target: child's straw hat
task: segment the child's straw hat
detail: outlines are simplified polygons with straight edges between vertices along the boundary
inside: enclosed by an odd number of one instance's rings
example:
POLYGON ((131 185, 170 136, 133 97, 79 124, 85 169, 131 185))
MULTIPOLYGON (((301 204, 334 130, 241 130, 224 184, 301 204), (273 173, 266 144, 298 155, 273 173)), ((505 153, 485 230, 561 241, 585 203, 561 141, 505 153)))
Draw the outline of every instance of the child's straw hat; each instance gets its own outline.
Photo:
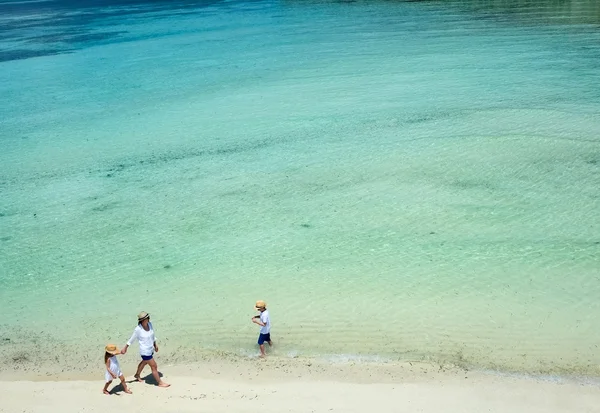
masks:
POLYGON ((120 353, 120 351, 115 344, 109 344, 105 347, 105 351, 110 354, 115 355, 120 353))

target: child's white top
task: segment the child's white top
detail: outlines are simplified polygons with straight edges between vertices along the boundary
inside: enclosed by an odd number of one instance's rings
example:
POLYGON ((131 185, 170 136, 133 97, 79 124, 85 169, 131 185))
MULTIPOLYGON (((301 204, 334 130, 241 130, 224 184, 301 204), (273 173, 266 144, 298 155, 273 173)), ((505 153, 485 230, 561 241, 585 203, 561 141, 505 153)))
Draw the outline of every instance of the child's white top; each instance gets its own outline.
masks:
POLYGON ((156 340, 155 334, 151 323, 149 321, 148 325, 149 329, 147 332, 140 324, 135 328, 131 337, 127 342, 127 345, 131 345, 135 340, 139 341, 140 353, 143 356, 149 356, 153 355, 154 351, 154 343, 156 340))
POLYGON ((271 325, 270 324, 270 319, 268 310, 264 310, 260 315, 260 321, 266 325, 262 326, 261 325, 260 334, 269 334, 271 325))
MULTIPOLYGON (((115 374, 117 378, 121 376, 122 374, 119 363, 117 359, 117 356, 113 356, 109 358, 109 367, 108 369, 115 374)), ((105 371, 105 376, 106 382, 113 380, 113 378, 108 371, 105 371)))

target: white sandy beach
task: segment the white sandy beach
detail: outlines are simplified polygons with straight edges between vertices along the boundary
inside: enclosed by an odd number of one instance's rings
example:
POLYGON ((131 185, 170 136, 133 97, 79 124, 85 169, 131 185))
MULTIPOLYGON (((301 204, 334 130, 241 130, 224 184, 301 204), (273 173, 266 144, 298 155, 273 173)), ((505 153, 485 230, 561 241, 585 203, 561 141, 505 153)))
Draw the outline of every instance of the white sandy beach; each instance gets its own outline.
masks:
POLYGON ((12 381, 4 374, 0 389, 0 412, 101 412, 112 411, 135 412, 246 412, 266 409, 273 412, 328 412, 332 411, 353 412, 375 411, 384 412, 474 412, 548 413, 571 412, 600 412, 600 386, 563 380, 553 381, 519 377, 501 376, 419 363, 401 365, 375 364, 354 364, 336 365, 297 360, 255 360, 235 362, 229 361, 206 362, 195 366, 165 366, 162 370, 165 380, 173 385, 166 390, 146 383, 131 383, 132 396, 119 392, 108 397, 101 393, 102 380, 68 380, 58 376, 52 381, 12 381))

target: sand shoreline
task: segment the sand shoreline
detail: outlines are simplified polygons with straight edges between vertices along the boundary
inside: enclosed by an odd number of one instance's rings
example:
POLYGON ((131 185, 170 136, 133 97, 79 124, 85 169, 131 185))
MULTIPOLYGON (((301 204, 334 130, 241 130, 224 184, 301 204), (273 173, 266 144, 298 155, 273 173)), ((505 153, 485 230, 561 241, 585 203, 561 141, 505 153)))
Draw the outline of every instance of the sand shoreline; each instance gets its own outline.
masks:
MULTIPOLYGON (((73 376, 69 379, 60 375, 24 381, 14 375, 4 374, 0 379, 0 412, 36 412, 55 411, 58 407, 63 412, 97 412, 120 408, 125 410, 150 412, 247 411, 258 408, 294 412, 364 411, 374 409, 386 412, 408 411, 435 412, 600 412, 600 386, 567 379, 550 380, 494 374, 416 362, 398 364, 376 363, 333 364, 294 359, 290 360, 272 358, 265 360, 211 360, 188 365, 160 366, 165 380, 173 385, 167 390, 145 383, 132 383, 133 396, 121 393, 110 396, 101 395, 102 379, 100 374, 85 379, 73 376)), ((131 380, 131 374, 126 369, 127 378, 131 380)))
MULTIPOLYGON (((257 354, 253 356, 243 356, 222 352, 201 355, 194 361, 187 360, 174 363, 160 353, 156 357, 160 369, 179 375, 198 375, 208 378, 202 372, 222 371, 226 374, 244 374, 254 368, 267 372, 269 376, 280 379, 298 377, 307 375, 327 380, 340 374, 349 381, 369 382, 371 378, 377 378, 379 382, 387 377, 407 377, 416 378, 422 375, 443 373, 459 375, 478 374, 490 376, 565 383, 592 384, 600 386, 600 375, 547 373, 496 370, 457 364, 422 360, 372 360, 364 359, 332 361, 328 359, 307 357, 284 357, 272 355, 264 359, 259 359, 257 354)), ((54 363, 47 360, 39 364, 30 361, 23 363, 0 363, 0 381, 8 382, 13 381, 95 381, 104 375, 101 362, 94 363, 89 356, 85 365, 54 363)), ((125 376, 136 369, 138 358, 127 355, 118 357, 125 376)))

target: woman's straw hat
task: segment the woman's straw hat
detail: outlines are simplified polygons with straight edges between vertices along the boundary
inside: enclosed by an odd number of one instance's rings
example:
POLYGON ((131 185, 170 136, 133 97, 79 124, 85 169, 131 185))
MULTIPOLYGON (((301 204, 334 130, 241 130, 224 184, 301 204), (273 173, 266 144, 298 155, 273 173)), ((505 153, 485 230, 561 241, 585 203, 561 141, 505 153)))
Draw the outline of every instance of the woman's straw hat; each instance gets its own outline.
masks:
POLYGON ((105 351, 110 354, 115 355, 120 353, 120 351, 115 344, 109 344, 105 346, 105 351))
POLYGON ((267 305, 265 301, 261 300, 257 300, 255 304, 255 307, 257 310, 262 308, 266 308, 267 305))
POLYGON ((138 322, 140 322, 148 318, 149 318, 149 314, 146 312, 143 311, 138 314, 138 322))

